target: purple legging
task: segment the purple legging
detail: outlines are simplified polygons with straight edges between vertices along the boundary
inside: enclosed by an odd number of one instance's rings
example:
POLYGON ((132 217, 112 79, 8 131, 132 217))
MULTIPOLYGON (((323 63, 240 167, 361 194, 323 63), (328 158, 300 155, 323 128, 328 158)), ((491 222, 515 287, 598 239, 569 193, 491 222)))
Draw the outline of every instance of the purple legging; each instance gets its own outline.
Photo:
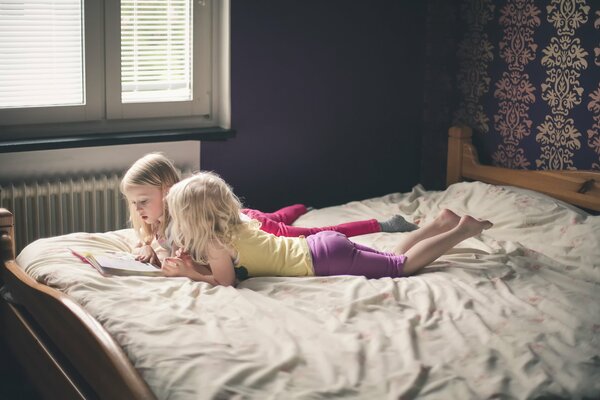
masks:
POLYGON ((383 252, 352 242, 344 235, 338 232, 328 231, 323 231, 306 238, 311 252, 315 276, 350 275, 357 275, 372 279, 384 277, 403 277, 403 266, 407 256, 383 252))
POLYGON ((272 213, 266 213, 252 209, 242 209, 241 212, 252 218, 258 220, 261 224, 260 230, 279 236, 291 237, 308 236, 323 231, 335 231, 340 232, 349 237, 366 234, 380 232, 381 230, 380 226, 376 219, 356 221, 330 226, 310 228, 291 226, 294 221, 307 212, 306 206, 300 204, 295 204, 281 209, 272 213))

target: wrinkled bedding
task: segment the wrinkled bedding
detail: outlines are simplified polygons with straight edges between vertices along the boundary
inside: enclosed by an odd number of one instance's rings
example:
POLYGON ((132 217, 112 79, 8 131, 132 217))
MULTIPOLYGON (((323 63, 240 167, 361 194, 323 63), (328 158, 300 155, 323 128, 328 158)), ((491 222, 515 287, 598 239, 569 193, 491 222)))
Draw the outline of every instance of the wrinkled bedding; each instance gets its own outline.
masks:
MULTIPOLYGON (((422 399, 545 398, 600 398, 600 218, 535 192, 474 182, 454 184, 445 191, 426 191, 418 185, 410 193, 398 193, 309 212, 295 223, 301 226, 315 226, 368 218, 385 219, 397 213, 422 226, 444 208, 491 220, 495 227, 463 242, 417 275, 405 278, 369 280, 350 276, 300 278, 251 278, 236 287, 216 287, 182 278, 128 277, 103 277, 71 255, 68 249, 101 251, 117 250, 130 251, 134 241, 131 229, 98 234, 78 233, 33 242, 23 250, 16 261, 35 279, 67 293, 94 315, 121 346, 159 399, 213 399, 238 398, 277 399, 317 399, 324 398, 377 399, 418 398, 422 399)), ((390 252, 405 233, 378 233, 351 238, 357 242, 390 252)))

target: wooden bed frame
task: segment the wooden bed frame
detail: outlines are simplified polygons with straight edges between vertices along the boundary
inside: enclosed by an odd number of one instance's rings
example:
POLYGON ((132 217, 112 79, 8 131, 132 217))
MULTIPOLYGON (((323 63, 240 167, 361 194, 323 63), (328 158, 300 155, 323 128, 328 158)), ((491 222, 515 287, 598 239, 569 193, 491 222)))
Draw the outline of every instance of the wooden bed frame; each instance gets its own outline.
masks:
POLYGON ((11 239, 14 235, 13 215, 5 209, 0 209, 0 255, 4 265, 1 269, 0 284, 6 285, 14 302, 0 299, 0 331, 8 349, 20 365, 41 396, 50 399, 155 399, 154 395, 115 340, 90 314, 68 296, 57 290, 37 282, 23 271, 14 259, 15 245, 11 239))
MULTIPOLYGON (((12 213, 0 208, 0 258, 2 262, 0 284, 6 285, 14 301, 0 300, 0 330, 9 349, 43 398, 78 399, 155 399, 154 395, 115 340, 90 314, 68 296, 52 288, 37 282, 26 274, 15 261, 14 229, 12 213)), ((600 172, 584 171, 534 171, 514 170, 480 165, 474 148, 471 143, 471 129, 463 127, 452 127, 449 131, 447 185, 466 179, 517 186, 535 190, 590 210, 600 211, 600 172)))
POLYGON ((564 170, 556 171, 542 171, 516 170, 483 165, 479 163, 477 152, 471 141, 473 131, 467 127, 450 127, 449 134, 447 169, 447 186, 462 180, 474 180, 501 185, 509 185, 528 189, 543 193, 593 212, 600 212, 600 171, 568 171, 564 170))

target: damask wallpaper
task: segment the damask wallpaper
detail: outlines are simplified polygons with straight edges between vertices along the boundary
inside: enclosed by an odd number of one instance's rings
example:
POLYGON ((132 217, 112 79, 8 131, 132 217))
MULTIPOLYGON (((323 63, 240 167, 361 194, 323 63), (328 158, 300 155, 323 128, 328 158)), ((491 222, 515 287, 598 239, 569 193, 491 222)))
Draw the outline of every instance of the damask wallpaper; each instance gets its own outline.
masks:
POLYGON ((457 43, 457 70, 456 75, 457 107, 453 114, 453 122, 466 124, 474 128, 476 144, 483 162, 505 167, 527 169, 600 169, 600 0, 507 0, 503 1, 481 0, 461 0, 458 6, 459 24, 462 28, 457 43))

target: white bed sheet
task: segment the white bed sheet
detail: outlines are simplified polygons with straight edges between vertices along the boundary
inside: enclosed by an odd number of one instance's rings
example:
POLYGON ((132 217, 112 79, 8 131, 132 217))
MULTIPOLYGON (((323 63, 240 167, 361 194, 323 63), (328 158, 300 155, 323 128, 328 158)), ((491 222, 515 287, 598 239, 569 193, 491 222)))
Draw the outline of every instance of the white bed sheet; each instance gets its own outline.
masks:
MULTIPOLYGON (((411 191, 312 211, 299 219, 297 225, 314 226, 367 218, 384 219, 398 213, 421 224, 433 218, 442 207, 492 220, 495 227, 474 238, 468 239, 414 277, 372 280, 351 276, 300 278, 252 278, 235 288, 215 287, 183 278, 103 277, 71 255, 68 250, 131 250, 132 230, 93 234, 80 233, 39 240, 22 251, 17 260, 34 279, 66 292, 93 314, 116 339, 159 399, 223 399, 227 398, 304 399, 335 398, 376 399, 420 398, 425 399, 537 398, 547 396, 570 398, 600 398, 600 216, 592 216, 548 197, 526 191, 474 182, 456 184, 444 191, 428 192, 418 185, 411 191)), ((390 251, 404 233, 380 233, 351 238, 357 242, 390 251)))

